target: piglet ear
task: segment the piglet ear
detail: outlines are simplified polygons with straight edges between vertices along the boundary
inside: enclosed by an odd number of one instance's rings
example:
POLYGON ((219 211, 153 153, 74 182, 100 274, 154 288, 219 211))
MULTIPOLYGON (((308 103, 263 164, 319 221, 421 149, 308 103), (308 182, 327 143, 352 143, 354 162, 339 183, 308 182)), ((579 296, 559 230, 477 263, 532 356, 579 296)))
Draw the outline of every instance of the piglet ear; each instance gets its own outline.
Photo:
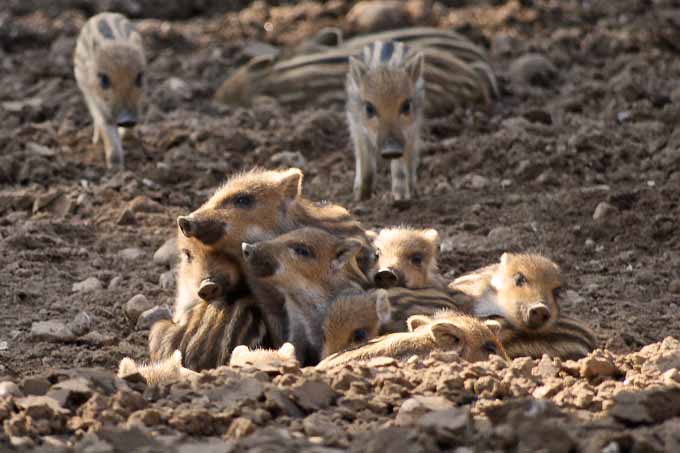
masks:
POLYGON ((422 78, 424 69, 424 56, 422 52, 419 52, 409 59, 406 64, 406 70, 414 84, 418 82, 422 78))
POLYGON ((441 349, 457 351, 463 350, 464 342, 464 333, 460 328, 450 322, 442 321, 438 321, 431 324, 429 327, 430 334, 436 345, 441 349))
POLYGON ((502 329, 502 325, 501 324, 498 320, 494 319, 487 319, 483 321, 483 324, 489 328, 492 332, 494 335, 498 337, 502 329))
POLYGON ((389 299, 388 291, 381 289, 376 291, 377 295, 376 300, 376 311, 380 324, 386 324, 392 321, 392 308, 391 303, 389 299))
POLYGON ((138 368, 134 360, 128 357, 124 357, 121 361, 119 365, 118 373, 118 377, 124 378, 124 377, 132 375, 138 373, 138 368))
POLYGON ((500 264, 503 269, 508 265, 510 258, 510 254, 506 252, 502 254, 500 258, 500 264))
POLYGON ((300 196, 302 191, 302 186, 303 174, 301 170, 297 168, 291 168, 282 173, 280 181, 280 186, 282 191, 286 198, 292 200, 300 196))
POLYGON ((368 66, 360 59, 354 56, 349 56, 349 74, 350 78, 358 88, 368 71, 368 66))
POLYGON ((232 360, 236 357, 242 356, 250 352, 248 346, 244 345, 240 345, 233 349, 233 350, 231 354, 231 358, 232 360))
POLYGON ((432 322, 432 319, 424 315, 412 315, 406 321, 408 329, 411 332, 415 331, 418 328, 431 322, 432 322))
POLYGON ((332 268, 337 271, 345 267, 351 260, 356 258, 363 245, 359 240, 350 238, 339 244, 336 250, 336 255, 332 264, 332 268))
POLYGON ((434 229, 427 229, 423 231, 423 235, 427 241, 428 241, 435 245, 438 245, 440 240, 439 233, 434 229))
POLYGON ((295 348, 293 344, 286 342, 279 348, 278 353, 284 358, 288 359, 295 360, 296 358, 295 348))

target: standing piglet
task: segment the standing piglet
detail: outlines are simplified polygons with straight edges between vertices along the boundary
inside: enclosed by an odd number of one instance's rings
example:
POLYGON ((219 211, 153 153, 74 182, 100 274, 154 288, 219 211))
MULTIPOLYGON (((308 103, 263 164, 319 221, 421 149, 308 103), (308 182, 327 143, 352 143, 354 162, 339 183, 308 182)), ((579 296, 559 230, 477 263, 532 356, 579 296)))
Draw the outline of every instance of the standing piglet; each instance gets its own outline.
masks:
POLYGON ((94 123, 93 143, 98 143, 103 137, 107 167, 124 166, 124 158, 119 128, 131 128, 137 123, 145 82, 144 73, 146 62, 141 36, 125 16, 115 13, 101 13, 89 19, 84 26, 78 38, 74 58, 74 70, 77 83, 83 94, 94 123))

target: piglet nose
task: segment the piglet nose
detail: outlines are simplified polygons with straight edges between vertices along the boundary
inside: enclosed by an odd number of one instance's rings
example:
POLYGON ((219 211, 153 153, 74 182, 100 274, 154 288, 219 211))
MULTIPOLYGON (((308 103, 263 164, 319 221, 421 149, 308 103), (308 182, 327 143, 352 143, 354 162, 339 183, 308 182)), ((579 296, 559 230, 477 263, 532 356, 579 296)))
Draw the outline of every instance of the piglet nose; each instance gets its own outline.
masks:
POLYGON ((135 126, 137 122, 137 116, 135 113, 128 111, 123 111, 118 117, 116 121, 119 127, 129 128, 135 126))
POLYGON ((378 271, 375 275, 374 282, 378 288, 387 289, 396 286, 398 282, 398 278, 396 274, 392 270, 387 268, 383 268, 378 271))
POLYGON ((243 242, 241 245, 243 255, 245 258, 249 258, 251 256, 253 251, 254 251, 255 247, 253 244, 248 244, 250 243, 243 242))
POLYGON ((545 305, 541 304, 537 304, 529 308, 527 312, 527 323, 529 327, 533 329, 537 329, 543 326, 547 323, 550 318, 550 311, 545 305))
POLYGON ((202 282, 198 291, 198 294, 200 298, 206 301, 210 301, 216 299, 222 295, 222 288, 220 284, 211 279, 204 279, 202 282))

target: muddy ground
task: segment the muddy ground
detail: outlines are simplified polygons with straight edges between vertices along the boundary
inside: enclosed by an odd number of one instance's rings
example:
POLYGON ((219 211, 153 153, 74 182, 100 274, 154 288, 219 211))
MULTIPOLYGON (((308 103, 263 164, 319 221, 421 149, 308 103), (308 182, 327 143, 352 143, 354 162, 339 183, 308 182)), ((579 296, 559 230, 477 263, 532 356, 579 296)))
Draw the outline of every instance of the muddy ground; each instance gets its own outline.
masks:
MULTIPOLYGON (((175 217, 195 209, 231 173, 258 165, 273 168, 281 151, 302 153, 306 196, 330 200, 347 205, 369 228, 402 223, 438 228, 443 238, 441 269, 451 277, 496 260, 503 251, 538 250, 562 264, 569 287, 578 294, 562 310, 591 324, 606 352, 574 365, 548 360, 462 365, 450 357, 435 357, 425 364, 365 364, 327 376, 312 370, 282 370, 282 374, 213 372, 197 383, 171 386, 159 391, 112 381, 109 374, 77 375, 80 387, 55 407, 0 397, 0 420, 5 420, 0 449, 41 445, 56 449, 90 441, 107 451, 175 444, 185 434, 228 439, 230 448, 330 449, 428 451, 435 449, 546 451, 671 449, 678 446, 676 409, 655 409, 637 419, 632 414, 680 398, 669 385, 679 381, 680 349, 671 339, 647 353, 629 354, 669 336, 680 338, 680 234, 680 3, 674 0, 441 2, 403 21, 455 29, 488 49, 500 80, 502 94, 490 111, 463 109, 429 120, 420 173, 420 198, 404 208, 389 203, 387 165, 378 184, 382 194, 363 204, 352 201, 353 158, 341 106, 313 106, 291 111, 268 99, 259 99, 251 110, 213 104, 212 94, 229 72, 246 58, 247 43, 255 39, 277 46, 294 46, 324 26, 338 25, 351 35, 356 27, 344 19, 352 4, 340 0, 281 7, 258 2, 234 12, 209 1, 179 2, 159 19, 154 1, 11 1, 0 10, 0 375, 17 382, 23 394, 40 394, 69 375, 48 370, 90 366, 113 370, 123 356, 145 359, 148 330, 129 324, 122 307, 134 296, 142 293, 150 306, 172 304, 174 291, 169 264, 152 256, 175 231, 175 217), (145 121, 125 144, 127 167, 125 172, 107 173, 101 147, 90 144, 92 124, 73 77, 71 60, 77 34, 88 15, 111 6, 139 18, 148 56, 149 103, 145 121), (512 64, 527 53, 542 53, 556 70, 527 74, 512 64), (409 402, 417 416, 396 422, 405 399, 437 394, 435 400, 409 402), (42 320, 67 326, 51 338, 37 336, 42 320), (118 445, 119 430, 134 430, 127 438, 141 443, 118 445), (657 367, 641 365, 650 357, 673 357, 657 367), (659 394, 614 395, 621 390, 642 390, 659 394)), ((213 451, 226 451, 221 439, 213 451)))

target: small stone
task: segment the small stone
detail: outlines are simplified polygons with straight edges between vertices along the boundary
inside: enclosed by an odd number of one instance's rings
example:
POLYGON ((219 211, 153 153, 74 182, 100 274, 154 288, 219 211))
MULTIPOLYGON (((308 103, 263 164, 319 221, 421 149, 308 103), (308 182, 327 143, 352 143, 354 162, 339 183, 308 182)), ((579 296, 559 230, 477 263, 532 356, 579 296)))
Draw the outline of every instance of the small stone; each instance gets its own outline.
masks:
POLYGON ((455 407, 450 409, 431 412, 425 415, 418 421, 418 425, 425 430, 434 434, 437 438, 444 439, 460 439, 472 431, 472 421, 469 406, 455 407))
POLYGON ((292 388, 292 393, 296 400, 298 405, 308 412, 311 412, 329 407, 336 395, 332 388, 325 382, 318 380, 308 380, 292 388))
POLYGON ((544 381, 550 378, 555 378, 560 370, 560 368, 554 363, 552 358, 545 354, 544 354, 538 363, 534 370, 534 374, 540 376, 544 381))
POLYGON ((0 351, 5 351, 9 349, 9 345, 7 341, 0 341, 0 351))
POLYGON ((192 90, 190 86, 183 80, 179 78, 175 77, 169 77, 163 84, 165 91, 172 93, 179 98, 188 99, 192 98, 192 90))
POLYGON ((68 407, 77 406, 85 402, 92 396, 93 392, 90 382, 86 379, 81 377, 77 377, 59 382, 51 387, 46 396, 54 399, 62 407, 68 407))
POLYGON ((397 361, 393 358, 384 356, 382 357, 376 357, 368 361, 366 365, 367 367, 372 368, 385 367, 397 365, 397 361))
POLYGON ((394 423, 399 426, 413 425, 427 413, 434 411, 445 410, 453 408, 454 404, 450 401, 442 397, 436 396, 421 396, 417 395, 404 401, 399 409, 394 423))
POLYGON ((31 325, 31 336, 49 341, 62 342, 72 341, 75 337, 74 333, 61 321, 41 321, 35 322, 31 325))
POLYGON ((675 279, 670 282, 669 287, 669 291, 673 294, 680 294, 680 279, 675 279))
POLYGON ((159 285, 164 289, 174 289, 176 282, 176 273, 172 269, 168 271, 164 272, 160 275, 159 280, 159 285))
POLYGON ((676 385, 680 384, 680 373, 677 368, 672 368, 662 374, 662 377, 666 385, 676 385))
POLYGON ((610 354, 598 350, 592 353, 581 361, 581 365, 580 372, 581 376, 588 379, 603 378, 614 376, 620 373, 614 362, 613 358, 610 354))
POLYGON ((164 207, 159 203, 151 199, 146 196, 141 195, 136 197, 128 203, 127 208, 134 213, 159 213, 164 211, 164 207))
POLYGON ((50 418, 56 415, 67 415, 71 412, 64 408, 53 398, 46 396, 34 396, 32 395, 15 400, 16 405, 20 408, 26 410, 27 414, 37 419, 50 418))
POLYGON ((276 166, 283 167, 289 167, 304 168, 307 162, 304 156, 300 152, 284 151, 275 154, 271 156, 270 160, 271 164, 276 166))
POLYGON ((85 280, 72 285, 72 292, 78 292, 87 293, 97 291, 103 289, 103 284, 98 278, 94 277, 90 277, 85 280))
POLYGON ((407 2, 392 0, 375 0, 373 1, 362 1, 355 4, 347 14, 346 19, 348 25, 355 33, 364 33, 375 32, 407 26, 411 20, 407 8, 407 2))
POLYGON ((128 248, 122 250, 118 252, 118 256, 126 260, 133 261, 137 260, 144 257, 145 253, 142 249, 134 247, 128 248))
POLYGON ((133 324, 135 324, 142 313, 150 309, 154 306, 143 294, 137 294, 127 301, 125 305, 124 311, 128 319, 133 324))
POLYGON ((511 63, 509 70, 510 78, 514 84, 523 85, 530 85, 547 87, 555 78, 557 70, 553 64, 543 55, 533 53, 529 53, 520 57, 511 63))
POLYGON ((93 324, 93 319, 91 315, 83 311, 78 313, 74 319, 69 322, 67 326, 73 333, 75 335, 79 337, 89 332, 93 324))
POLYGON ((630 392, 620 392, 614 396, 614 403, 609 411, 609 415, 629 426, 634 426, 652 424, 657 424, 669 419, 680 415, 680 387, 672 387, 654 388, 640 391, 630 392))
POLYGON ((255 425, 250 419, 242 417, 238 417, 233 420, 228 430, 226 435, 228 438, 237 439, 244 437, 252 433, 255 429, 255 425))
POLYGON ((79 342, 82 342, 96 346, 105 346, 115 344, 116 340, 115 336, 111 335, 106 335, 102 334, 97 331, 92 331, 78 338, 79 342))
POLYGON ((120 276, 114 276, 109 283, 108 288, 110 291, 119 287, 121 282, 122 282, 122 277, 120 276))
POLYGON ((315 412, 306 417, 303 421, 302 424, 304 431, 307 436, 316 436, 328 438, 339 437, 342 433, 342 429, 328 415, 321 412, 315 412))
POLYGON ((137 320, 136 326, 136 330, 141 330, 148 329, 156 322, 160 320, 167 319, 172 319, 172 313, 170 309, 166 304, 162 306, 157 306, 145 311, 141 314, 137 320))
POLYGON ((177 248, 177 241, 175 237, 173 237, 165 241, 161 247, 154 253, 153 259, 154 263, 168 265, 173 265, 177 260, 178 255, 177 248))
POLYGON ((27 395, 43 395, 50 389, 51 383, 45 377, 41 376, 33 376, 24 378, 20 382, 20 387, 23 393, 27 395))
POLYGON ((600 202, 596 207, 593 216, 593 220, 600 223, 605 222, 611 220, 612 217, 617 211, 616 207, 608 203, 604 202, 600 202))
POLYGON ((23 397, 23 394, 19 388, 16 383, 9 381, 0 382, 0 398, 12 396, 17 397, 23 397))
POLYGON ((130 225, 135 225, 137 222, 135 217, 134 212, 129 209, 125 208, 121 213, 118 218, 116 222, 116 224, 121 226, 130 225))
POLYGON ((474 174, 467 177, 467 184, 471 189, 478 190, 486 188, 490 185, 490 181, 487 177, 480 175, 474 174))

